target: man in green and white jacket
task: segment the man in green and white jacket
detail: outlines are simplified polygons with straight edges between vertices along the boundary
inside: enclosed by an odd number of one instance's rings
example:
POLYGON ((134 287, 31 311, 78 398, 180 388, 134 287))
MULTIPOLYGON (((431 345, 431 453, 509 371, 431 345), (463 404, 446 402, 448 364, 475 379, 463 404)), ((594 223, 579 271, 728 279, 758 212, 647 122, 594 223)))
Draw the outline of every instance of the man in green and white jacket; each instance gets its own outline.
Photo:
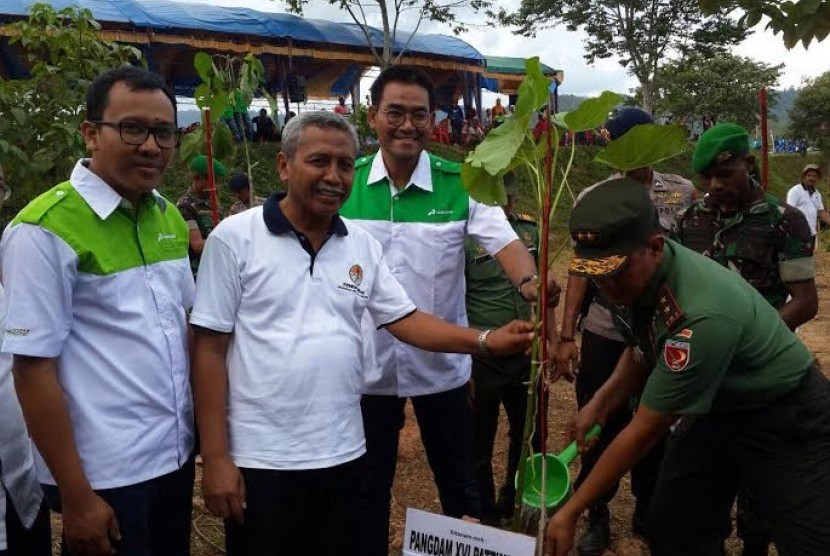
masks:
MULTIPOLYGON (((467 326, 465 303, 465 238, 470 237, 499 261, 512 283, 526 300, 535 301, 538 281, 534 259, 512 229, 501 207, 484 205, 471 199, 460 181, 460 165, 425 152, 434 123, 435 85, 422 70, 396 65, 382 72, 372 87, 368 122, 377 133, 381 151, 376 155, 357 159, 352 192, 340 214, 360 224, 381 243, 387 265, 418 308, 457 325, 467 326)), ((362 405, 367 445, 366 473, 361 500, 361 555, 369 556, 387 555, 391 491, 395 470, 399 432, 405 421, 404 407, 408 398, 412 401, 444 512, 449 516, 479 518, 482 504, 473 479, 469 452, 472 430, 468 385, 472 361, 465 355, 426 352, 397 341, 385 330, 376 330, 369 318, 364 318, 364 361, 367 379, 362 405)))

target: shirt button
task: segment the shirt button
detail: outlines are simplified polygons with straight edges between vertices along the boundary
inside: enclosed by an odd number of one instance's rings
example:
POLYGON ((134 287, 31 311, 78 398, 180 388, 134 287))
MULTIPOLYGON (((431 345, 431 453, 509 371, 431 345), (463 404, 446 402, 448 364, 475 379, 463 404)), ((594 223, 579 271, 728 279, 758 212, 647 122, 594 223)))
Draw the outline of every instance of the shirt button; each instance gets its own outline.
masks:
POLYGON ((441 161, 437 161, 435 165, 437 166, 435 167, 440 167, 442 166, 442 162, 441 161))

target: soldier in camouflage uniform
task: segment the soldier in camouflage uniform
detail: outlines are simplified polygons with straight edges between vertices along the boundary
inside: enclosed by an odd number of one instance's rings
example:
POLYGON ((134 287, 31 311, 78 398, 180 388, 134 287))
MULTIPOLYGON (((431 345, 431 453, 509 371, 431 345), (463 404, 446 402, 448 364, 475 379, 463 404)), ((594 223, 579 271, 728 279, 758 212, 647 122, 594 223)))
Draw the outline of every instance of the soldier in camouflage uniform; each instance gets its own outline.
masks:
MULTIPOLYGON (((207 177, 207 157, 201 155, 193 158, 189 166, 192 173, 192 185, 185 194, 177 202, 177 206, 189 229, 189 256, 194 277, 196 276, 203 247, 208 236, 213 229, 213 215, 209 196, 210 192, 207 177)), ((215 177, 223 176, 227 173, 225 166, 215 158, 213 164, 215 177)), ((219 220, 223 217, 220 208, 219 220)))
MULTIPOLYGON (((713 127, 701 136, 693 157, 694 170, 709 183, 707 195, 677 216, 670 238, 738 273, 750 284, 777 310, 788 327, 792 330, 816 316, 818 303, 814 275, 811 230, 803 214, 764 191, 750 176, 749 137, 743 128, 734 124, 724 123, 713 127)), ((767 555, 770 535, 767 528, 755 515, 745 497, 739 496, 738 534, 744 541, 743 556, 767 555)))
MULTIPOLYGON (((627 345, 624 321, 614 317, 608 305, 586 278, 574 275, 569 277, 560 340, 554 355, 557 370, 569 374, 571 365, 580 367, 576 383, 576 394, 579 407, 585 406, 612 373, 627 345), (574 339, 578 320, 582 330, 581 359, 574 339)), ((658 212, 661 229, 669 230, 677 212, 688 206, 697 198, 697 192, 690 181, 677 175, 656 172, 649 166, 626 172, 625 176, 645 185, 658 212)), ((645 536, 644 521, 661 458, 662 446, 658 445, 632 471, 632 490, 637 500, 632 525, 634 534, 645 536)), ((610 545, 610 515, 608 507, 617 490, 616 486, 590 508, 588 526, 577 547, 578 556, 600 556, 610 545)), ((632 418, 631 408, 624 408, 610 416, 597 444, 582 457, 580 472, 575 483, 578 487, 586 478, 604 450, 632 418)), ((639 108, 624 108, 605 124, 612 140, 618 139, 637 125, 654 123, 651 116, 639 108)), ((620 179, 621 175, 615 174, 609 178, 584 190, 577 199, 577 204, 589 192, 607 181, 620 179)))
MULTIPOLYGON (((506 357, 473 356, 472 372, 474 403, 473 459, 476 483, 482 496, 482 522, 498 526, 499 519, 512 517, 515 497, 514 477, 519 465, 527 399, 527 381, 529 377, 531 361, 529 355, 520 354, 506 357), (497 428, 500 403, 504 407, 509 425, 509 443, 507 471, 496 502, 492 462, 494 442, 497 428)), ((472 240, 467 239, 465 246, 466 305, 470 326, 484 329, 497 328, 515 319, 531 320, 531 306, 511 283, 498 261, 472 240)), ((505 186, 508 202, 504 209, 509 221, 519 238, 536 259, 539 237, 536 222, 532 216, 513 213, 516 193, 515 174, 505 175, 505 186)))
POLYGON ((238 199, 231 207, 229 211, 229 217, 240 213, 254 206, 259 206, 265 204, 266 198, 255 196, 251 199, 252 190, 248 176, 243 173, 237 173, 231 177, 227 185, 238 199))

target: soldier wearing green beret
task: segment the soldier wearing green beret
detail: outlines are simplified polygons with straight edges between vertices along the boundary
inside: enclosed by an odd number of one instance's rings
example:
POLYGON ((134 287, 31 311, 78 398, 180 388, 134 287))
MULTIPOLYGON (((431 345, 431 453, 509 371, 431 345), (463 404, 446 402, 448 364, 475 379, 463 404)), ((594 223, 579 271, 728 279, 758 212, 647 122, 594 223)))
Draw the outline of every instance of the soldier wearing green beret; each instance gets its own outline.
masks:
MULTIPOLYGON (((701 135, 693 156, 693 168, 708 183, 708 194, 677 216, 670 238, 737 272, 758 291, 779 313, 792 330, 814 317, 818 307, 812 252, 812 237, 809 225, 801 212, 766 193, 751 176, 752 157, 749 153, 749 136, 742 126, 722 122, 701 135)), ((757 517, 746 497, 740 496, 738 500, 737 533, 744 541, 743 556, 767 556, 769 542, 769 530, 757 517)))
MULTIPOLYGON (((472 372, 474 400, 473 407, 474 432, 473 439, 473 460, 476 482, 482 497, 482 522, 497 525, 500 519, 512 517, 514 507, 515 489, 513 481, 519 464, 527 399, 527 383, 531 362, 528 355, 519 354, 507 357, 473 356, 472 372), (498 425, 499 405, 503 405, 509 424, 509 442, 507 470, 496 500, 492 463, 494 441, 498 425)), ((512 283, 497 260, 470 238, 465 243, 466 308, 470 325, 484 329, 497 328, 516 319, 531 320, 531 307, 512 283)), ((520 240, 536 259, 538 252, 539 235, 535 219, 529 215, 514 212, 517 191, 515 174, 509 172, 504 179, 508 203, 503 207, 510 223, 520 240)))
POLYGON ((830 540, 830 382, 818 369, 813 355, 783 321, 773 307, 738 274, 663 236, 658 227, 655 208, 641 185, 628 179, 599 185, 574 207, 569 225, 576 252, 568 271, 591 278, 609 301, 630 310, 632 331, 638 345, 626 349, 613 375, 574 419, 575 436, 584 449, 586 431, 643 390, 632 422, 613 440, 582 485, 552 518, 546 531, 546 556, 565 556, 571 548, 577 518, 672 428, 646 522, 652 555, 722 555, 722 538, 736 492, 741 488, 751 497, 759 514, 771 524, 772 537, 782 555, 825 556, 830 540))
MULTIPOLYGON (((213 215, 210 200, 210 188, 207 178, 207 156, 201 155, 193 158, 189 165, 192 175, 192 185, 188 190, 177 202, 177 206, 189 228, 189 253, 192 270, 195 278, 197 273, 200 259, 204 244, 208 236, 213 229, 213 215)), ((220 161, 213 159, 214 176, 217 177, 226 175, 226 168, 220 161)), ((219 220, 223 218, 220 207, 219 220)))
POLYGON ((766 193, 749 175, 750 158, 748 133, 736 124, 723 123, 712 127, 701 136, 692 158, 694 171, 702 176, 708 184, 708 194, 677 216, 671 238, 737 272, 763 295, 777 311, 791 330, 815 317, 818 307, 811 233, 808 223, 801 212, 766 193))

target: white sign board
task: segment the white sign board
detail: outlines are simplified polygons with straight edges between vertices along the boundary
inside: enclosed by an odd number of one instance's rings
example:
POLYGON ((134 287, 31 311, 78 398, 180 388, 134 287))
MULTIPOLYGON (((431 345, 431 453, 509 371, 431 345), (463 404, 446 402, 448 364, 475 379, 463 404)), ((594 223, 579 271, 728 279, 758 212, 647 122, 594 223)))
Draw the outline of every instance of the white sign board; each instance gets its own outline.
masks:
POLYGON ((534 556, 535 546, 535 538, 457 519, 409 508, 407 514, 405 533, 403 541, 403 556, 534 556))

